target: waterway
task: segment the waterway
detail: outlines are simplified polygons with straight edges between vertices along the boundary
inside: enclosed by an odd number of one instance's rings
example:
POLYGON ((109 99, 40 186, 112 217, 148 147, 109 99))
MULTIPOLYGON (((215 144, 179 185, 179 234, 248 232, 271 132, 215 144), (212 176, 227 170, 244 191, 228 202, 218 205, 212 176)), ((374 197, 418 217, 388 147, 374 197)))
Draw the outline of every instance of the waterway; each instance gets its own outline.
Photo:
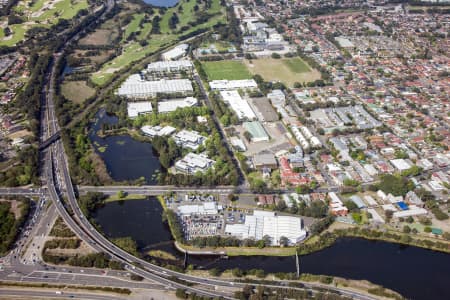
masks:
MULTIPOLYGON (((344 238, 337 241, 333 246, 300 258, 300 271, 305 273, 329 275, 361 280, 367 280, 394 290, 411 299, 423 300, 430 299, 450 299, 450 255, 425 249, 384 242, 350 238, 344 238)), ((161 249, 176 255, 182 259, 182 255, 175 250, 173 244, 168 243, 171 239, 170 232, 167 226, 161 222, 162 208, 157 200, 152 197, 147 200, 134 200, 107 204, 97 212, 96 219, 103 229, 108 237, 116 237, 131 236, 136 240, 141 251, 152 249, 161 249)), ((295 257, 266 257, 262 256, 244 257, 231 257, 227 259, 221 259, 216 257, 190 256, 187 262, 199 268, 211 268, 216 267, 222 269, 240 268, 245 270, 254 268, 263 269, 267 272, 296 272, 295 257)))
POLYGON ((117 124, 118 118, 114 116, 109 116, 103 109, 97 113, 95 121, 91 126, 89 136, 98 154, 102 158, 111 177, 116 181, 125 181, 136 180, 142 178, 145 184, 157 184, 157 175, 161 170, 159 160, 151 144, 134 140, 130 135, 120 135, 108 136, 104 138, 98 136, 98 133, 101 129, 103 123, 108 124, 117 124))
POLYGON ((150 4, 154 6, 161 7, 171 7, 175 5, 180 1, 178 0, 143 0, 145 3, 150 4))

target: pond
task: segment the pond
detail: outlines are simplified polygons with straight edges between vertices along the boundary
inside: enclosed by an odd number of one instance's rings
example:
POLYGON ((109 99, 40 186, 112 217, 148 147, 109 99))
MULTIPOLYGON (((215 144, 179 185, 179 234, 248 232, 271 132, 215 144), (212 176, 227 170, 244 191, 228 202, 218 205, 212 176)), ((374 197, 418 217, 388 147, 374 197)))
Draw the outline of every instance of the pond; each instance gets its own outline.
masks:
POLYGON ((161 7, 171 7, 175 5, 180 1, 178 0, 142 0, 146 3, 154 6, 161 7))
POLYGON ((98 155, 102 158, 111 177, 116 181, 122 181, 135 180, 143 178, 146 184, 157 184, 157 175, 161 170, 159 160, 151 144, 134 140, 130 135, 120 135, 108 136, 104 138, 98 136, 98 133, 101 128, 103 123, 108 124, 116 124, 119 120, 114 116, 108 116, 103 109, 96 116, 96 121, 91 125, 89 136, 98 155))
MULTIPOLYGON (((305 273, 329 275, 352 279, 368 280, 372 282, 394 290, 411 299, 450 299, 450 255, 425 249, 384 242, 350 238, 344 238, 338 240, 334 245, 321 251, 300 257, 300 270, 305 273)), ((161 220, 162 208, 157 200, 152 197, 147 200, 126 201, 122 204, 116 203, 109 203, 97 211, 96 219, 109 237, 116 237, 131 236, 136 240, 141 250, 157 249, 164 250, 178 256, 180 260, 184 257, 176 251, 172 243, 169 229, 161 220)), ((209 256, 189 256, 188 263, 201 268, 214 268, 226 269, 239 268, 245 270, 256 268, 263 269, 267 272, 296 272, 295 257, 268 257, 260 256, 248 257, 244 256, 225 259, 209 256)))

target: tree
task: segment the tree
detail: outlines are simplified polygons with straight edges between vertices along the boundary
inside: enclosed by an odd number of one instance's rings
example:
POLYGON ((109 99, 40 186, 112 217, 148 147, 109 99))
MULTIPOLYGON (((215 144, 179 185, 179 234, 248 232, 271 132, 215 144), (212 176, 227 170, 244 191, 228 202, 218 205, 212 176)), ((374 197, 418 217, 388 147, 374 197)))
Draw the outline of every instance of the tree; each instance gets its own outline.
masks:
POLYGON ((393 214, 394 212, 391 210, 386 210, 385 213, 386 221, 389 222, 390 222, 391 218, 392 220, 393 214))
POLYGON ((408 234, 409 233, 411 232, 411 228, 407 225, 406 224, 403 228, 403 232, 408 234))
POLYGON ((280 59, 281 57, 281 55, 277 53, 273 52, 275 53, 272 53, 271 57, 274 59, 280 59))
POLYGON ((279 241, 280 245, 280 246, 285 247, 289 245, 289 239, 287 237, 283 236, 281 236, 279 241))
POLYGON ((406 219, 406 222, 411 224, 412 222, 413 224, 414 220, 412 216, 408 216, 406 219))
POLYGON ((424 229, 424 232, 428 233, 432 232, 432 228, 428 226, 427 225, 424 229))
POLYGON ((187 295, 186 290, 185 290, 181 288, 177 288, 176 293, 176 297, 180 299, 187 299, 187 295))
POLYGON ((117 192, 117 197, 121 199, 125 198, 126 196, 126 192, 125 192, 121 190, 117 192))

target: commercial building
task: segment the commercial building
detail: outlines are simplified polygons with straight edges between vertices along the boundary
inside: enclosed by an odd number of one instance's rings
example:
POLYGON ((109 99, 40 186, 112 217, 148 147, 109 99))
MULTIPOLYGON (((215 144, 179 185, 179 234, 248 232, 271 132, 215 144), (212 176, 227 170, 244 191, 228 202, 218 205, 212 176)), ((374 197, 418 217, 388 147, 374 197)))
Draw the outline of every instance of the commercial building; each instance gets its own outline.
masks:
POLYGON ((190 72, 194 69, 192 62, 189 60, 180 60, 178 61, 159 61, 151 63, 147 66, 147 72, 150 73, 178 73, 182 71, 189 72, 190 72))
POLYGON ((186 79, 180 79, 166 80, 164 79, 156 81, 148 81, 142 78, 140 74, 134 74, 129 77, 121 86, 116 93, 117 95, 126 97, 131 98, 139 99, 143 99, 151 97, 155 97, 159 94, 176 94, 187 95, 193 93, 193 89, 192 85, 190 81, 186 79))
POLYGON ((255 168, 259 170, 266 168, 272 169, 272 170, 277 168, 277 162, 274 155, 271 153, 263 153, 261 154, 257 154, 253 156, 253 163, 255 168))
POLYGON ((180 160, 175 163, 175 167, 178 171, 189 174, 195 174, 196 172, 200 172, 204 173, 205 172, 214 165, 215 161, 210 159, 204 154, 188 153, 184 158, 180 160))
POLYGON ((219 208, 217 204, 217 202, 205 202, 205 203, 189 205, 181 205, 177 207, 177 214, 180 215, 217 215, 219 210, 219 208))
POLYGON ((243 125, 244 129, 250 133, 251 137, 251 141, 254 142, 269 141, 269 137, 261 123, 257 121, 252 121, 254 122, 244 122, 243 125))
POLYGON ((181 44, 168 51, 163 53, 161 56, 162 59, 166 61, 175 60, 179 59, 187 54, 188 48, 189 50, 189 45, 187 44, 181 44))
POLYGON ((184 148, 189 148, 193 150, 195 150, 206 141, 206 138, 195 131, 181 130, 181 131, 174 135, 173 137, 177 145, 178 145, 184 148))
POLYGON ((226 90, 247 89, 257 89, 258 87, 257 83, 252 79, 246 79, 242 80, 214 80, 210 82, 209 83, 210 88, 213 90, 218 90, 222 91, 226 90))
POLYGON ((246 215, 244 224, 227 224, 225 228, 225 233, 242 239, 247 239, 262 240, 264 236, 270 237, 271 245, 275 246, 280 245, 280 241, 283 238, 287 238, 288 244, 294 245, 306 238, 307 233, 303 227, 301 218, 289 216, 278 216, 273 212, 255 210, 253 215, 246 215))
POLYGON ((131 118, 135 118, 140 115, 144 114, 148 114, 152 112, 152 106, 151 102, 144 101, 142 102, 129 102, 127 103, 127 107, 128 117, 131 118))
POLYGON ((220 93, 222 98, 225 103, 229 104, 232 109, 236 114, 239 119, 241 120, 243 119, 252 120, 256 119, 256 116, 254 112, 246 100, 242 99, 242 98, 236 90, 232 90, 230 91, 221 91, 220 93))
POLYGON ((162 126, 152 126, 146 125, 142 127, 141 130, 144 134, 150 137, 161 136, 168 136, 175 132, 177 130, 173 127, 169 126, 160 127, 162 126))
POLYGON ((179 108, 183 108, 196 106, 198 105, 198 101, 196 98, 192 97, 187 97, 183 99, 177 99, 158 102, 158 112, 161 113, 166 113, 174 111, 179 108))

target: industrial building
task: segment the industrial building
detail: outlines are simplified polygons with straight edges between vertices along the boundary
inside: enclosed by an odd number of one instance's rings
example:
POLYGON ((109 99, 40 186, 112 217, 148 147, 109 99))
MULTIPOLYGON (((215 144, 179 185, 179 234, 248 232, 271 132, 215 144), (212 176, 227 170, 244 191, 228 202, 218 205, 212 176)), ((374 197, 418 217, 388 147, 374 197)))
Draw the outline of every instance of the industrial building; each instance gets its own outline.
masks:
POLYGON ((255 89, 259 88, 255 80, 251 79, 246 79, 242 80, 214 80, 210 82, 209 83, 210 88, 213 90, 225 91, 226 90, 247 89, 255 89))
POLYGON ((277 168, 277 162, 275 156, 271 153, 261 153, 253 156, 253 163, 255 168, 259 170, 261 170, 264 168, 268 168, 272 170, 277 168))
POLYGON ((175 140, 176 144, 184 148, 188 148, 193 150, 197 150, 206 140, 206 138, 195 131, 181 130, 181 131, 174 135, 173 138, 175 140))
POLYGON ((169 126, 160 127, 162 126, 152 126, 146 125, 142 127, 141 130, 144 134, 145 135, 150 137, 161 136, 168 136, 175 132, 177 130, 173 127, 169 126))
POLYGON ((180 160, 175 163, 175 167, 178 171, 189 174, 195 174, 196 172, 200 172, 204 173, 205 172, 214 165, 215 161, 210 159, 204 154, 188 153, 184 158, 180 160))
POLYGON ((257 121, 252 121, 254 122, 244 122, 243 125, 246 131, 250 133, 251 137, 251 141, 254 142, 269 141, 269 136, 266 132, 264 128, 261 124, 261 123, 257 121))
POLYGON ((273 246, 280 245, 280 241, 282 237, 287 238, 289 245, 294 245, 305 239, 307 234, 303 226, 301 218, 289 216, 277 216, 274 212, 254 210, 253 215, 246 215, 244 224, 227 224, 225 228, 225 233, 242 239, 247 239, 262 240, 264 236, 269 236, 273 246))
POLYGON ((142 78, 140 74, 134 74, 129 77, 121 86, 116 93, 117 95, 127 97, 129 98, 142 99, 153 97, 155 97, 159 94, 175 94, 188 95, 193 93, 193 88, 190 80, 184 79, 178 79, 168 80, 164 79, 156 81, 148 81, 142 78))
POLYGON ((181 44, 168 51, 163 53, 161 56, 162 59, 166 61, 176 60, 181 58, 186 55, 189 48, 189 45, 187 44, 181 44))
POLYGON ((127 107, 128 117, 131 118, 135 118, 140 115, 144 114, 148 114, 152 112, 152 106, 151 102, 150 102, 144 101, 146 102, 129 102, 127 103, 127 107))
POLYGON ((180 60, 178 61, 159 61, 151 63, 147 66, 147 70, 145 70, 149 73, 178 73, 182 71, 188 72, 192 72, 192 71, 194 67, 191 61, 189 60, 180 60))
POLYGON ((232 109, 240 120, 244 119, 248 120, 252 120, 256 119, 256 116, 254 112, 246 100, 242 99, 242 98, 236 90, 233 90, 229 91, 221 91, 220 93, 222 98, 225 103, 229 104, 232 109))
POLYGON ((198 102, 197 98, 191 97, 187 97, 183 99, 176 99, 158 102, 158 112, 161 113, 166 113, 174 111, 179 108, 183 108, 197 106, 198 102))

